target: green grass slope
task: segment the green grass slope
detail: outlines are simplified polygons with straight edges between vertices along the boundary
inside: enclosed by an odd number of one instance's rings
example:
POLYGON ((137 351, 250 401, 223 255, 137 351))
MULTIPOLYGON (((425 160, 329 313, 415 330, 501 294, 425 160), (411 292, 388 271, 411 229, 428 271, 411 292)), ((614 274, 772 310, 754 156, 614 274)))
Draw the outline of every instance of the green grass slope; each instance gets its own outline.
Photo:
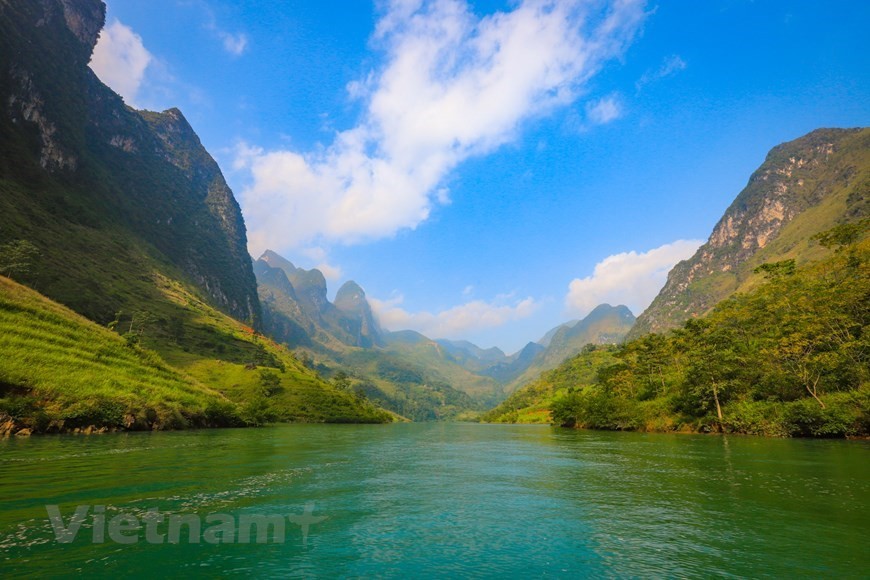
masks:
POLYGON ((27 428, 34 431, 65 431, 79 428, 152 429, 243 424, 237 406, 217 391, 209 388, 171 367, 154 352, 130 343, 119 335, 90 321, 66 308, 7 278, 0 277, 0 423, 6 423, 4 431, 27 428))
POLYGON ((301 365, 290 353, 184 291, 181 286, 166 280, 163 288, 169 299, 188 301, 191 318, 172 329, 178 341, 163 335, 167 331, 156 316, 120 321, 124 336, 92 322, 32 290, 4 277, 0 281, 0 432, 59 432, 77 430, 162 429, 254 425, 269 421, 350 422, 391 422, 392 416, 360 397, 338 390, 301 365), (202 356, 203 339, 227 360, 202 356), (200 348, 193 350, 186 345, 195 344, 200 348))

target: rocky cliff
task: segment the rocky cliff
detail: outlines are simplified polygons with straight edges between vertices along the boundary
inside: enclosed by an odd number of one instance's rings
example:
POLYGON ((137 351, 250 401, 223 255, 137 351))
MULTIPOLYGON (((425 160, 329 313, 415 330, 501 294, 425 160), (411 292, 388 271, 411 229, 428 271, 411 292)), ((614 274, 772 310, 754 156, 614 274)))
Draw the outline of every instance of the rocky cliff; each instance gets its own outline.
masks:
POLYGON ((870 129, 820 129, 798 139, 775 147, 716 225, 707 242, 699 248, 693 257, 677 264, 669 274, 666 284, 649 308, 639 317, 628 338, 633 338, 651 332, 661 332, 680 325, 688 319, 705 313, 717 303, 752 282, 754 268, 762 263, 784 259, 796 259, 799 263, 812 255, 811 236, 832 226, 866 216, 870 202, 870 129))
POLYGON ((44 292, 99 321, 138 298, 132 288, 140 282, 133 278, 156 271, 191 284, 215 306, 238 319, 257 323, 261 313, 247 248, 245 226, 238 206, 218 167, 178 109, 158 113, 132 110, 86 66, 104 21, 105 5, 97 0, 37 0, 25 2, 0 2, 0 171, 7 210, 0 217, 0 241, 25 238, 37 244, 47 262, 35 281, 44 292))

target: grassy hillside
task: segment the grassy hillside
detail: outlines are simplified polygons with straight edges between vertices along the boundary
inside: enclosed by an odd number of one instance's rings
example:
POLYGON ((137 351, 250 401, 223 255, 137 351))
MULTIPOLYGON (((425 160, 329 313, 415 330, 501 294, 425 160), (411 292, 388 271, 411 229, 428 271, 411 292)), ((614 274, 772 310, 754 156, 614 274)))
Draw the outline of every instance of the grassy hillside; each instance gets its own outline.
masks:
POLYGON ((37 431, 61 431, 92 426, 99 428, 153 429, 244 424, 238 406, 221 394, 173 368, 152 351, 138 347, 115 333, 90 321, 5 277, 0 278, 0 423, 12 421, 4 430, 27 428, 37 431))
POLYGON ((740 293, 719 304, 708 316, 686 322, 684 326, 665 335, 651 333, 615 349, 589 349, 539 379, 484 417, 489 421, 540 422, 548 415, 559 425, 607 429, 714 431, 781 436, 869 436, 870 428, 870 219, 853 224, 844 224, 808 240, 811 249, 823 258, 800 267, 792 260, 764 264, 756 272, 766 278, 747 293, 740 293))
POLYGON ((183 285, 168 279, 161 279, 157 285, 169 302, 185 306, 186 318, 167 323, 165 318, 154 317, 140 329, 142 343, 156 350, 167 362, 215 388, 250 411, 249 420, 291 421, 336 422, 390 422, 393 416, 363 398, 336 387, 322 378, 287 349, 219 311, 187 291, 183 285))
POLYGON ((0 277, 0 396, 0 423, 4 432, 27 428, 38 433, 85 429, 174 429, 190 427, 255 425, 267 421, 383 422, 393 420, 386 412, 351 394, 338 391, 295 360, 290 353, 187 293, 178 285, 165 280, 163 289, 171 299, 188 301, 192 317, 168 328, 154 314, 117 322, 125 336, 94 323, 9 278, 0 277), (224 359, 203 357, 201 353, 206 346, 226 355, 224 359), (164 335, 174 332, 177 340, 164 335))

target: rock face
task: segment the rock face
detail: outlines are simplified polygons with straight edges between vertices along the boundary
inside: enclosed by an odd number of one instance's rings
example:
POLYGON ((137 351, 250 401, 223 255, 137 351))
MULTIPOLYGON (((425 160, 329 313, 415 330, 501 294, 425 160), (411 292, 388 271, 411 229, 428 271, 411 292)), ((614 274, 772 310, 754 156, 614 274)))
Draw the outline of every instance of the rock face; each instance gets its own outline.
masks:
POLYGON ((778 146, 769 153, 764 163, 751 177, 747 186, 737 197, 714 228, 707 242, 699 248, 693 257, 676 265, 669 274, 667 283, 648 309, 640 316, 628 338, 633 338, 649 332, 660 332, 679 326, 689 318, 701 315, 738 289, 759 263, 785 258, 801 258, 802 246, 813 234, 845 221, 868 214, 868 173, 867 158, 870 129, 820 129, 801 138, 778 146))
POLYGON ((318 269, 307 270, 298 268, 289 261, 268 249, 256 262, 254 267, 259 285, 260 296, 265 306, 264 316, 270 321, 265 326, 266 330, 280 340, 294 346, 312 343, 312 339, 327 345, 333 340, 348 346, 368 348, 382 344, 382 335, 363 290, 355 282, 349 281, 340 288, 333 303, 328 300, 326 279, 318 269))
POLYGON ((343 313, 341 323, 348 334, 355 336, 357 345, 365 347, 370 347, 381 343, 381 330, 375 319, 370 305, 362 288, 353 281, 348 281, 338 290, 334 303, 337 309, 343 313))
MULTIPOLYGON (((70 238, 83 236, 76 228, 87 227, 99 246, 123 245, 128 255, 93 253, 94 266, 77 259, 78 269, 58 267, 63 277, 94 288, 87 296, 60 296, 65 303, 99 321, 129 298, 107 281, 124 275, 116 270, 134 258, 170 266, 154 267, 174 278, 178 272, 218 308, 240 320, 259 323, 260 307, 241 212, 219 169, 179 110, 158 113, 132 110, 94 75, 87 65, 105 19, 105 4, 96 0, 33 0, 25 2, 0 2, 0 152, 0 175, 15 187, 5 194, 20 216, 0 216, 0 228, 4 237, 33 239, 45 255, 63 256, 70 238), (47 215, 45 227, 34 232, 35 219, 24 220, 24 215, 47 215), (131 239, 120 243, 110 229, 115 229, 131 239)), ((61 281, 45 280, 45 292, 51 296, 61 281)))

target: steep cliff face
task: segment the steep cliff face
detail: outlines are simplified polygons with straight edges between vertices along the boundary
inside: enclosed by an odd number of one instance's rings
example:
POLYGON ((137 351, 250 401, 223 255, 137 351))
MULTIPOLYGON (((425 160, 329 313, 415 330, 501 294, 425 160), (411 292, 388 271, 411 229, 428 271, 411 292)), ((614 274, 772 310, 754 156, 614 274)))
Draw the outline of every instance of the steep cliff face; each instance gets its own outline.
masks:
POLYGON ((277 338, 292 345, 311 344, 311 339, 328 347, 336 347, 335 342, 350 346, 368 348, 382 344, 381 333, 364 292, 355 282, 349 281, 339 289, 334 303, 328 300, 326 279, 318 269, 306 270, 298 267, 271 250, 267 250, 255 263, 255 273, 260 287, 259 292, 268 312, 264 314, 271 322, 264 327, 277 338), (299 330, 306 332, 308 340, 299 340, 299 330))
POLYGON ((365 347, 371 347, 382 343, 381 336, 381 331, 376 321, 363 289, 353 281, 348 281, 338 290, 334 303, 336 307, 343 315, 341 322, 348 334, 355 337, 357 345, 365 347))
POLYGON ((136 298, 129 291, 146 272, 122 272, 121 268, 159 271, 192 284, 215 306, 238 319, 258 323, 260 311, 241 212, 218 167, 180 112, 174 108, 163 113, 139 112, 127 107, 120 97, 100 82, 87 65, 104 21, 105 5, 97 0, 42 0, 27 2, 0 2, 0 177, 9 211, 0 216, 0 240, 25 238, 35 242, 49 262, 38 282, 45 292, 98 321, 136 298))
POLYGON ((814 234, 840 223, 867 216, 870 187, 870 129, 820 129, 801 138, 778 146, 769 153, 763 165, 752 175, 746 188, 740 193, 715 227, 707 242, 699 248, 693 257, 676 265, 670 273, 666 284, 649 308, 640 316, 628 338, 632 338, 651 332, 660 332, 678 326, 688 319, 702 314, 752 280, 754 268, 764 262, 786 259, 803 260, 813 252, 808 240, 814 234))

